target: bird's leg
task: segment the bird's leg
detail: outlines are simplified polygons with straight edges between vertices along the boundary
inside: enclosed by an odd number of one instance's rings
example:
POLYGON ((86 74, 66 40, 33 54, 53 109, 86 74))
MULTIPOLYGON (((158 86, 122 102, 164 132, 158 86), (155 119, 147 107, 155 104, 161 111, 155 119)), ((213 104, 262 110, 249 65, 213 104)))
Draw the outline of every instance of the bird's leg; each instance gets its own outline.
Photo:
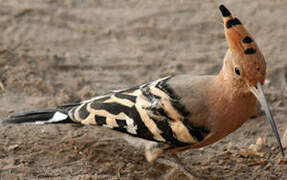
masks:
MULTIPOLYGON (((175 169, 179 170, 180 171, 190 179, 194 179, 195 177, 188 168, 186 168, 176 154, 169 154, 169 156, 174 160, 172 160, 165 158, 160 158, 156 159, 157 162, 161 164, 163 164, 169 166, 173 168, 169 174, 168 172, 168 176, 169 176, 173 174, 175 169)), ((168 178, 167 176, 164 177, 168 178)))
POLYGON ((155 162, 155 161, 161 164, 166 165, 173 168, 172 169, 167 175, 166 174, 164 179, 168 179, 168 177, 172 175, 175 171, 176 170, 178 170, 188 177, 190 179, 194 179, 195 177, 188 168, 185 167, 178 156, 174 153, 170 153, 166 150, 170 148, 169 145, 165 144, 158 143, 156 144, 150 145, 146 145, 146 147, 145 156, 148 162, 155 162), (164 157, 159 157, 162 155, 167 155, 164 157))

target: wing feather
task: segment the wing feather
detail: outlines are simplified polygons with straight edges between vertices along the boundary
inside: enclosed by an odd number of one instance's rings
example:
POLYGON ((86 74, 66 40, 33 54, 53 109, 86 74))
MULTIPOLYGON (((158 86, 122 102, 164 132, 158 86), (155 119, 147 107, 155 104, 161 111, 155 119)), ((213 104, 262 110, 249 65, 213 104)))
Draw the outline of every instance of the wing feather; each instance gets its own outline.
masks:
POLYGON ((191 128, 189 124, 185 121, 189 115, 189 113, 181 103, 180 98, 168 84, 168 80, 172 78, 172 75, 146 84, 128 89, 113 91, 102 96, 95 97, 87 101, 83 101, 81 105, 73 108, 69 113, 69 116, 74 120, 86 124, 96 125, 108 127, 140 138, 158 142, 163 142, 169 144, 173 147, 181 147, 196 143, 200 140, 196 128, 191 128))

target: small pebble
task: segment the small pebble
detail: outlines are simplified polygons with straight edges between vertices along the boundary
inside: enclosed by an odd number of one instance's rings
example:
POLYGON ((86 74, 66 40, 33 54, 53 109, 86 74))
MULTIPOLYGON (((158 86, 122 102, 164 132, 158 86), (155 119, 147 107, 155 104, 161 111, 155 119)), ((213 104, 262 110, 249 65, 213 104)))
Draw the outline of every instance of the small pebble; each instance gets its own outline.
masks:
POLYGON ((256 142, 256 144, 251 144, 249 147, 250 150, 257 152, 263 149, 261 148, 264 148, 266 143, 265 144, 265 139, 261 137, 259 137, 256 142))
POLYGON ((264 167, 264 171, 265 170, 269 169, 272 165, 273 164, 269 163, 264 167))
POLYGON ((228 151, 229 150, 233 148, 233 145, 230 141, 227 146, 228 151))
POLYGON ((257 147, 258 145, 259 150, 261 150, 265 145, 265 139, 260 137, 259 137, 256 142, 257 147))
POLYGON ((257 145, 253 144, 252 144, 247 148, 250 149, 252 151, 257 151, 257 145))
POLYGON ((8 147, 8 151, 11 151, 16 149, 20 146, 17 144, 13 145, 11 145, 8 147))

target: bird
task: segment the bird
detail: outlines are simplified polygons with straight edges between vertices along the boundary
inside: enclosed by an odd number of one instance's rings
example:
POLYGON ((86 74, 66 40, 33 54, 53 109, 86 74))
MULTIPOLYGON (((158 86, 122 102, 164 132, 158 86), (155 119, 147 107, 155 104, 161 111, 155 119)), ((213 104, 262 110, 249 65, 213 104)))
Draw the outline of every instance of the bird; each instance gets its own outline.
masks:
POLYGON ((93 126, 101 126, 121 132, 127 141, 144 148, 146 160, 150 162, 158 161, 179 170, 189 177, 196 177, 180 161, 177 156, 173 156, 177 152, 195 148, 200 148, 216 142, 239 128, 247 121, 254 111, 257 99, 260 102, 269 120, 283 157, 284 153, 277 128, 268 104, 263 92, 263 86, 266 75, 266 64, 265 59, 255 40, 245 28, 237 17, 233 17, 230 12, 224 5, 220 5, 219 9, 223 17, 225 36, 229 47, 223 59, 223 66, 217 75, 204 75, 196 76, 188 74, 173 75, 126 89, 116 90, 107 93, 78 103, 64 105, 53 109, 44 109, 12 114, 3 123, 36 123, 41 124, 60 123, 76 123, 93 126), (160 158, 164 154, 170 155, 174 160, 160 158))

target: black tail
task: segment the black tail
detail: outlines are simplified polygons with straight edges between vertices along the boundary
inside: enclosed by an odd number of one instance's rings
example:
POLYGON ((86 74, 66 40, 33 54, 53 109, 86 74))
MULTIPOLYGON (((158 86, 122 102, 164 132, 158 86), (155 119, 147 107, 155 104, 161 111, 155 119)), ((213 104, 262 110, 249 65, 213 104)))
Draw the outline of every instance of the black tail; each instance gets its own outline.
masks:
POLYGON ((55 109, 43 109, 45 110, 27 111, 29 112, 19 113, 15 113, 8 117, 8 119, 3 121, 3 123, 37 123, 41 124, 52 123, 75 123, 69 117, 67 111, 63 110, 55 109))

